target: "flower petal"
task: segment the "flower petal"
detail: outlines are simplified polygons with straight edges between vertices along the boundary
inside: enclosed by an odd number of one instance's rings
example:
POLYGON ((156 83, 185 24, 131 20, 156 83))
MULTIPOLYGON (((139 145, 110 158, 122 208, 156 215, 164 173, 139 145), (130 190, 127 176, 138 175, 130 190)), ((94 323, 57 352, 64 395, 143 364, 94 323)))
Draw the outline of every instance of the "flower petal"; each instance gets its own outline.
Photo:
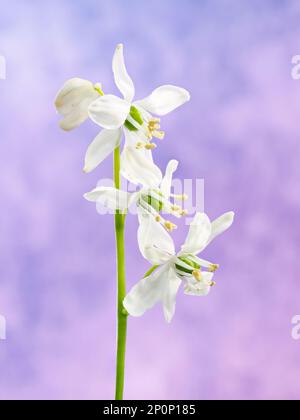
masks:
POLYGON ((127 210, 131 203, 131 194, 124 191, 113 188, 107 187, 99 187, 86 194, 85 193, 84 198, 91 202, 99 203, 104 206, 112 210, 118 210, 123 211, 127 210))
POLYGON ((106 129, 116 129, 121 127, 124 123, 130 111, 130 103, 116 96, 112 95, 104 95, 95 101, 90 105, 88 110, 90 119, 97 124, 106 129))
POLYGON ((174 316, 176 307, 176 299, 179 288, 181 285, 182 281, 176 274, 175 270, 171 267, 170 267, 168 272, 167 275, 167 282, 164 293, 163 298, 163 306, 165 318, 169 324, 172 320, 174 316))
POLYGON ((135 317, 139 317, 143 315, 146 311, 150 309, 163 298, 167 280, 167 274, 169 269, 169 265, 164 265, 157 270, 150 276, 143 279, 133 287, 124 300, 123 304, 125 308, 130 315, 135 317))
POLYGON ((88 108, 91 103, 97 99, 99 95, 94 88, 94 85, 89 81, 77 78, 74 78, 67 81, 56 97, 55 104, 58 113, 65 118, 60 123, 61 128, 67 131, 71 130, 77 127, 88 118, 88 108))
MULTIPOLYGON (((126 128, 124 128, 125 138, 125 145, 133 148, 136 149, 136 145, 141 142, 144 143, 150 143, 148 138, 143 130, 135 131, 131 131, 126 128)), ((153 160, 152 151, 145 148, 139 150, 139 153, 142 154, 148 159, 152 162, 153 162, 153 160)))
POLYGON ((135 90, 133 82, 127 72, 124 60, 124 55, 123 51, 124 49, 122 44, 119 44, 116 49, 113 59, 113 70, 115 82, 118 88, 122 94, 125 100, 131 103, 133 99, 135 94, 135 90))
POLYGON ((154 188, 159 186, 162 180, 162 174, 159 168, 139 150, 132 147, 125 147, 121 159, 121 171, 123 176, 128 180, 136 185, 140 184, 146 187, 150 188, 154 188))
POLYGON ((174 243, 172 238, 160 223, 156 222, 153 216, 145 214, 142 209, 138 208, 139 223, 140 223, 138 231, 138 241, 140 250, 145 259, 147 259, 151 264, 156 265, 160 265, 170 260, 175 254, 175 248, 174 243))
POLYGON ((190 95, 188 91, 182 88, 170 85, 166 85, 160 87, 153 91, 151 95, 145 99, 136 103, 150 113, 158 115, 163 116, 171 112, 190 100, 190 95))
POLYGON ((171 193, 171 189, 173 177, 174 172, 177 170, 179 163, 179 162, 175 160, 171 160, 173 161, 170 161, 167 167, 165 176, 162 181, 160 189, 166 199, 169 199, 171 193))
POLYGON ((85 160, 85 165, 84 172, 88 173, 95 169, 100 163, 104 160, 120 145, 122 136, 122 129, 115 130, 102 130, 90 145, 86 153, 85 160))
POLYGON ((192 223, 191 223, 189 231, 185 244, 182 246, 180 255, 185 254, 193 254, 195 255, 201 252, 207 245, 210 238, 212 229, 210 220, 206 214, 202 213, 197 213, 192 223))
POLYGON ((189 277, 185 278, 185 282, 186 282, 184 289, 184 293, 187 295, 198 296, 207 296, 211 290, 212 285, 212 281, 215 274, 207 272, 202 272, 202 277, 201 281, 197 281, 194 277, 189 277))
POLYGON ((215 238, 223 233, 231 227, 234 221, 235 216, 234 212, 228 212, 223 215, 217 219, 213 222, 212 223, 212 229, 211 236, 209 240, 209 243, 215 239, 215 238))

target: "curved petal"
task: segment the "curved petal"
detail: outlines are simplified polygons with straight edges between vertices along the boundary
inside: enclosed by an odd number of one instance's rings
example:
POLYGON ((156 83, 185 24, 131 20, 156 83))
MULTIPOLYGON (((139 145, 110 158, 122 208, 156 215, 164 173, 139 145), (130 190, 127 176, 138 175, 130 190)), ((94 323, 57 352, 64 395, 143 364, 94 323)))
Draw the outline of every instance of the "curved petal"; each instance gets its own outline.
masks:
POLYGON ((144 258, 148 260, 151 264, 156 265, 160 265, 170 260, 175 254, 175 248, 174 243, 172 238, 160 223, 156 222, 153 216, 145 214, 141 209, 138 209, 139 223, 138 236, 138 240, 139 248, 144 258))
POLYGON ((121 159, 121 170, 122 174, 125 178, 131 182, 136 185, 140 184, 148 188, 154 188, 159 186, 161 182, 162 178, 162 174, 159 168, 139 150, 132 147, 125 147, 121 159))
POLYGON ((86 194, 85 193, 84 198, 88 201, 102 204, 104 206, 112 210, 118 210, 123 211, 127 210, 130 205, 131 201, 131 194, 114 188, 106 187, 99 187, 86 194))
POLYGON ((182 281, 176 274, 175 270, 171 267, 170 267, 168 272, 167 275, 167 282, 164 293, 163 298, 163 306, 165 318, 169 324, 172 320, 174 316, 176 307, 176 300, 177 294, 181 285, 182 281))
POLYGON ((212 223, 212 228, 211 235, 209 241, 209 243, 215 239, 215 238, 223 233, 231 227, 234 221, 235 216, 234 212, 228 212, 223 215, 214 221, 212 223))
POLYGON ((125 308, 130 315, 135 317, 139 317, 143 315, 146 311, 150 309, 157 303, 163 299, 167 278, 167 273, 169 269, 169 265, 164 265, 153 273, 152 275, 141 280, 137 285, 133 287, 124 300, 123 304, 125 308))
POLYGON ((78 78, 74 78, 67 81, 62 88, 58 93, 55 100, 55 106, 59 114, 66 116, 77 106, 85 99, 88 97, 95 99, 100 95, 95 91, 94 86, 90 81, 78 78))
POLYGON ((57 95, 55 102, 55 106, 58 113, 65 118, 60 123, 60 127, 65 130, 69 131, 77 127, 85 121, 88 117, 88 108, 91 103, 97 99, 99 95, 94 88, 94 85, 89 81, 77 78, 74 78, 67 81, 57 95))
POLYGON ((207 215, 203 213, 197 213, 193 221, 190 226, 189 232, 184 245, 182 246, 180 254, 193 254, 195 255, 202 251, 207 245, 210 238, 212 229, 211 227, 211 223, 207 215))
POLYGON ((64 130, 65 131, 70 131, 78 127, 88 119, 88 113, 87 109, 89 105, 89 103, 87 106, 83 105, 79 106, 75 109, 69 114, 64 117, 59 123, 60 128, 64 130))
POLYGON ((116 129, 121 127, 124 123, 130 111, 131 104, 126 101, 116 96, 112 95, 104 95, 95 101, 91 103, 88 109, 89 115, 93 122, 97 124, 106 129, 116 129))
POLYGON ((131 103, 133 99, 135 94, 135 90, 133 82, 127 72, 124 60, 124 54, 123 52, 124 48, 122 44, 119 44, 116 49, 113 59, 113 70, 115 82, 118 88, 122 94, 125 100, 131 103))
MULTIPOLYGON (((136 148, 136 146, 139 142, 150 143, 148 138, 143 130, 135 131, 131 131, 126 128, 124 128, 125 140, 125 144, 126 146, 136 148)), ((153 160, 152 151, 145 148, 138 151, 142 154, 153 163, 153 160)))
POLYGON ((90 145, 86 153, 85 159, 85 163, 84 172, 88 173, 95 169, 100 163, 104 160, 120 145, 122 136, 122 129, 115 130, 102 130, 90 145))
POLYGON ((202 279, 201 281, 197 281, 194 277, 189 277, 185 278, 185 282, 186 282, 184 289, 184 293, 187 295, 198 296, 207 296, 211 290, 212 284, 212 282, 214 275, 213 273, 206 272, 202 272, 202 279))
POLYGON ((179 163, 179 162, 175 160, 171 160, 173 161, 170 161, 167 167, 165 176, 162 181, 160 189, 166 199, 169 199, 171 193, 171 189, 173 177, 174 172, 177 170, 179 163))
POLYGON ((153 91, 151 95, 145 99, 136 103, 150 113, 158 115, 163 116, 171 112, 190 100, 190 95, 188 91, 182 88, 170 85, 166 85, 160 87, 153 91))

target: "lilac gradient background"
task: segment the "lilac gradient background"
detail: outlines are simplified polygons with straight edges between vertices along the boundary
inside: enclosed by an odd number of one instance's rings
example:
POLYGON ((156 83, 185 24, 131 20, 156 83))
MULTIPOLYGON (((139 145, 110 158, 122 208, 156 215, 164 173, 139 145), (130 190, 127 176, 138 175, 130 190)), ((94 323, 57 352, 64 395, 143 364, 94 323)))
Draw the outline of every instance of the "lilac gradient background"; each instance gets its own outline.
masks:
MULTIPOLYGON (((236 222, 232 230, 210 246, 205 256, 221 263, 217 286, 208 299, 179 296, 174 323, 166 326, 159 306, 141 319, 131 319, 129 325, 126 394, 127 399, 223 399, 300 398, 300 342, 291 340, 291 317, 300 312, 299 283, 299 150, 300 83, 291 79, 291 57, 300 51, 300 5, 298 0, 251 0, 170 0, 134 1, 58 0, 32 1, 11 0, 0 6, 0 53, 7 58, 7 81, 0 81, 0 162, 2 175, 0 179, 1 206, 0 231, 0 312, 8 319, 7 341, 0 343, 0 399, 107 399, 113 397, 115 345, 115 286, 113 217, 100 218, 93 207, 82 199, 82 194, 92 188, 100 178, 110 176, 112 162, 109 158, 99 170, 88 176, 81 173, 85 148, 98 130, 91 122, 68 135, 59 130, 52 100, 65 79, 76 76, 103 82, 105 91, 115 91, 111 71, 112 54, 117 43, 125 43, 128 69, 136 83, 138 97, 143 97, 160 84, 171 83, 184 86, 192 92, 192 102, 163 121, 168 135, 155 157, 163 169, 170 158, 180 159, 179 178, 206 178, 206 211, 213 218, 228 210, 236 210, 236 222)), ((128 283, 132 286, 149 267, 138 252, 136 241, 136 221, 131 217, 128 224, 127 243, 128 283)), ((186 233, 183 228, 176 236, 179 245, 186 233)))

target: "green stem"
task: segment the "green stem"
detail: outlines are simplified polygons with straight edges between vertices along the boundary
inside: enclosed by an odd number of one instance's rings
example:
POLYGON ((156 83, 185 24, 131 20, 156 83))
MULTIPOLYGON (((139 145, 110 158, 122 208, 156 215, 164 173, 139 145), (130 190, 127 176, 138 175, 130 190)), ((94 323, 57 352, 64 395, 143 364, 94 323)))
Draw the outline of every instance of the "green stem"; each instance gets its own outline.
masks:
MULTIPOLYGON (((125 369, 126 338, 127 334, 127 315, 125 310, 124 312, 123 301, 126 295, 126 285, 125 262, 125 215, 117 211, 115 218, 116 244, 117 252, 117 316, 118 321, 117 324, 117 349, 116 372, 116 392, 115 396, 116 400, 123 400, 125 369)), ((116 188, 120 190, 120 148, 115 149, 114 162, 114 179, 116 188)))

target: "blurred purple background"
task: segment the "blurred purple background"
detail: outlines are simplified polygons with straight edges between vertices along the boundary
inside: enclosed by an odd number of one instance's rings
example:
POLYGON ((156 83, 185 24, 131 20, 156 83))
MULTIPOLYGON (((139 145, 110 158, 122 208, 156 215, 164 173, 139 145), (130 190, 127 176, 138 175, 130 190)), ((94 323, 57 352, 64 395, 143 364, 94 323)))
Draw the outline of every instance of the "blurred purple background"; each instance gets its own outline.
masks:
MULTIPOLYGON (((291 57, 300 52, 300 1, 256 0, 154 0, 150 2, 113 0, 46 0, 42 2, 11 0, 0 7, 0 53, 7 59, 7 81, 0 80, 0 191, 1 195, 0 238, 0 312, 7 318, 7 341, 0 341, 0 399, 111 399, 114 394, 115 324, 115 275, 113 217, 97 215, 94 206, 84 201, 81 195, 94 187, 98 180, 111 176, 112 159, 108 160, 90 176, 82 174, 83 159, 86 148, 99 129, 90 122, 70 134, 60 131, 53 103, 57 91, 66 79, 76 76, 102 82, 106 91, 115 92, 111 69, 112 54, 117 43, 125 43, 127 67, 135 82, 139 99, 149 94, 153 88, 166 83, 181 85, 192 91, 192 102, 163 120, 168 135, 155 156, 163 169, 170 158, 180 159, 179 178, 206 178, 206 211, 213 218, 228 210, 236 210, 236 223, 229 232, 209 247, 204 256, 222 264, 217 276, 218 285, 208 298, 192 298, 179 294, 175 319, 170 326, 165 323, 159 306, 140 319, 130 319, 128 341, 126 399, 296 399, 300 397, 300 343, 291 339, 291 317, 300 313, 299 256, 300 165, 299 150, 300 83, 291 78, 291 57)), ((128 286, 133 285, 149 267, 139 254, 136 241, 136 220, 130 216, 127 233, 128 286)), ((176 236, 179 245, 187 232, 184 228, 176 236)))

